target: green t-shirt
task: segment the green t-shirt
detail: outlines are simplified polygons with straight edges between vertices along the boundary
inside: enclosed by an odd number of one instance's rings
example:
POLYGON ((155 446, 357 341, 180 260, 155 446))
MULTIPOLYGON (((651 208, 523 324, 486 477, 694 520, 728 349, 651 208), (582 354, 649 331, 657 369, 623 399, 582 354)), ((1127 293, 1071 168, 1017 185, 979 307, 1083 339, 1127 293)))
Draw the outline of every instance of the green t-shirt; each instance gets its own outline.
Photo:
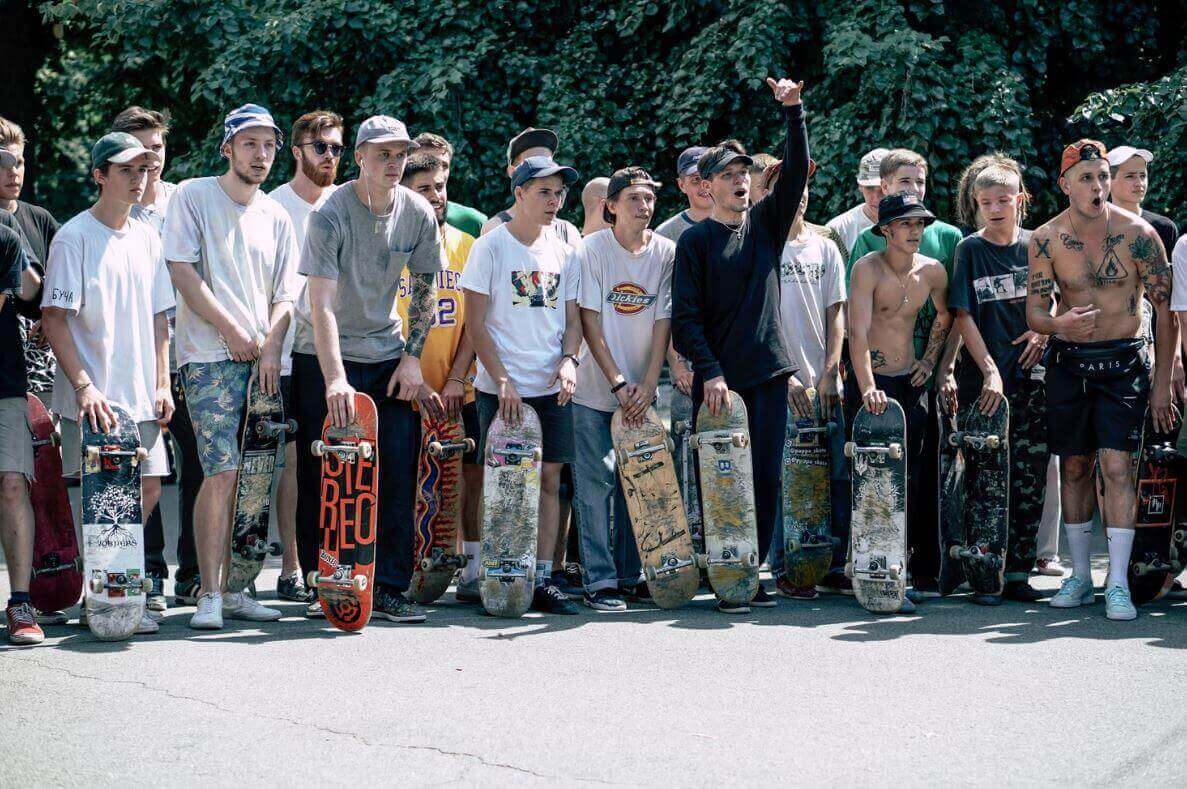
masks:
POLYGON ((451 201, 447 203, 446 220, 447 224, 476 238, 481 234, 482 227, 488 219, 486 215, 475 209, 451 201))
MULTIPOLYGON (((925 229, 920 246, 919 253, 940 261, 944 266, 951 282, 956 245, 963 239, 963 234, 957 227, 938 220, 925 229)), ((867 228, 859 236, 854 245, 846 265, 846 283, 848 288, 851 272, 855 262, 869 253, 884 250, 887 244, 882 237, 874 234, 871 228, 867 228)), ((926 349, 927 340, 936 314, 936 309, 929 297, 918 313, 914 330, 914 342, 916 358, 921 358, 926 349)), ((934 381, 934 377, 926 384, 930 387, 934 381)))

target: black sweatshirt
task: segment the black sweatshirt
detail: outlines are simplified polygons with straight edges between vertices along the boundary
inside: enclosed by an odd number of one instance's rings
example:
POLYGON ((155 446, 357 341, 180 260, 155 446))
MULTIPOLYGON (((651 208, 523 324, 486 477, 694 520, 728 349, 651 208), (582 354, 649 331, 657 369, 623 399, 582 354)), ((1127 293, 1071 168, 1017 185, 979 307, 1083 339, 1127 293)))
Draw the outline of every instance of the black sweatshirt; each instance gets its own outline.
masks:
POLYGON ((678 241, 673 282, 672 336, 676 351, 688 359, 700 381, 723 375, 730 389, 748 389, 781 374, 797 372, 782 334, 780 311, 780 267, 782 252, 806 186, 809 158, 802 104, 786 108, 787 132, 781 174, 772 193, 746 211, 742 225, 734 230, 710 217, 685 231, 678 241))

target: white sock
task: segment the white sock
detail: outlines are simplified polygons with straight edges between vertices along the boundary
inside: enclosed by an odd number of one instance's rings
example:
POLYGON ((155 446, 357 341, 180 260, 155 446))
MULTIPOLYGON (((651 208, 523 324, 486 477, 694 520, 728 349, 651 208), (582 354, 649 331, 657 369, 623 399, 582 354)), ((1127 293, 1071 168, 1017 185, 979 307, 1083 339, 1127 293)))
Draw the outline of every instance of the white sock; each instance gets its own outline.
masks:
POLYGON ((550 560, 537 560, 536 565, 536 573, 535 586, 540 587, 550 580, 553 562, 550 560))
POLYGON ((1129 591, 1127 571, 1135 535, 1135 529, 1107 528, 1106 533, 1108 543, 1109 563, 1106 588, 1118 585, 1129 591))
POLYGON ((479 574, 479 564, 481 549, 481 541, 463 541, 462 546, 462 551, 467 560, 466 564, 462 569, 461 578, 462 582, 469 582, 477 579, 479 574))
POLYGON ((1073 574, 1081 579, 1091 581, 1091 564, 1090 560, 1092 528, 1092 521, 1081 523, 1065 523, 1065 530, 1072 559, 1073 574))

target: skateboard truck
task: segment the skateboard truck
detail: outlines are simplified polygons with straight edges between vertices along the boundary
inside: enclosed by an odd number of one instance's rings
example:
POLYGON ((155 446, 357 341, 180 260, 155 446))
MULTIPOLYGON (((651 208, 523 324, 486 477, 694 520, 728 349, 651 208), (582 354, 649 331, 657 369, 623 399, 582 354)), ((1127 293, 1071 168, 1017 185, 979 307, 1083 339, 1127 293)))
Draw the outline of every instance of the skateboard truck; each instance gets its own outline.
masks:
POLYGON ((723 547, 719 555, 713 555, 705 554, 698 564, 704 567, 711 565, 740 565, 746 567, 757 567, 759 563, 756 552, 750 552, 742 556, 735 544, 723 547))
POLYGON ((473 439, 466 437, 463 441, 447 442, 433 441, 428 444, 427 450, 430 455, 434 457, 438 457, 459 452, 470 452, 474 451, 476 445, 473 439))
POLYGON ((525 459, 530 459, 534 462, 542 461, 542 448, 519 445, 508 445, 500 448, 492 448, 490 454, 492 459, 498 459, 502 461, 491 465, 519 465, 525 459))
POLYGON ((902 444, 895 442, 884 447, 880 446, 860 446, 851 441, 845 443, 844 450, 844 455, 848 458, 871 455, 876 456, 888 456, 892 459, 899 459, 903 457, 903 448, 902 444))
POLYGON ((239 555, 250 560, 261 560, 267 555, 271 555, 275 556, 283 553, 283 546, 277 542, 268 543, 257 537, 254 541, 244 544, 238 551, 239 555))
POLYGON ((486 579, 508 584, 527 577, 530 566, 525 557, 518 560, 500 561, 497 566, 486 566, 485 571, 486 579))
POLYGON ((888 578, 895 581, 899 580, 902 574, 902 568, 898 565, 886 566, 886 559, 882 556, 871 557, 865 567, 859 568, 855 562, 849 562, 845 565, 844 572, 846 576, 850 578, 861 577, 873 580, 884 580, 888 578))
POLYGON ((1158 572, 1171 572, 1178 573, 1181 569, 1181 563, 1174 561, 1168 563, 1156 556, 1148 556, 1146 562, 1141 562, 1135 563, 1132 567, 1133 574, 1137 577, 1142 577, 1149 573, 1158 572))
POLYGON ((362 441, 358 443, 338 444, 328 444, 319 439, 312 442, 311 451, 315 457, 321 457, 325 454, 331 454, 337 457, 342 462, 355 462, 357 455, 369 460, 373 456, 374 448, 370 442, 362 441))
POLYGON ((1179 459, 1183 457, 1176 448, 1168 443, 1164 443, 1150 448, 1147 451, 1149 459, 1153 462, 1160 463, 1164 463, 1179 459))
POLYGON ((948 556, 954 560, 965 560, 983 563, 992 569, 1001 564, 1001 558, 999 554, 983 550, 978 544, 967 548, 959 544, 954 544, 948 547, 948 556))
POLYGON ((134 450, 122 450, 104 447, 88 446, 86 449, 86 457, 89 465, 93 465, 102 458, 107 458, 130 457, 133 467, 148 459, 149 455, 148 450, 143 447, 139 447, 134 450))
POLYGON ((451 568, 455 570, 463 568, 467 563, 467 557, 463 555, 455 555, 446 557, 443 548, 432 548, 431 555, 421 559, 419 563, 420 570, 427 573, 451 568))
POLYGON ((334 592, 353 590, 356 594, 363 592, 368 586, 367 578, 363 575, 350 576, 351 566, 340 565, 331 576, 323 576, 317 571, 310 571, 306 578, 307 585, 318 590, 320 596, 323 590, 330 592, 332 597, 334 592))
POLYGON ((50 575, 73 570, 81 572, 83 568, 83 563, 81 557, 76 557, 74 561, 67 563, 62 563, 57 553, 49 553, 45 557, 46 566, 39 568, 34 568, 32 572, 33 577, 40 577, 46 575, 50 575))
POLYGON ((104 580, 103 574, 97 574, 88 581, 90 592, 98 594, 106 590, 120 590, 127 592, 138 590, 146 594, 152 590, 152 579, 147 577, 137 579, 125 573, 114 574, 116 578, 104 580))
POLYGON ((953 447, 967 447, 977 451, 996 450, 1002 447, 1006 441, 1000 436, 995 434, 987 434, 963 431, 956 431, 948 435, 948 444, 953 447))
POLYGON ((703 445, 717 446, 732 445, 741 448, 748 446, 749 440, 746 433, 738 431, 711 431, 693 434, 690 439, 690 443, 693 448, 699 450, 703 445))
POLYGON ((790 538, 787 542, 787 549, 791 552, 797 552, 803 550, 808 550, 830 548, 830 549, 839 543, 838 539, 834 537, 815 534, 806 532, 801 538, 790 538))
POLYGON ((292 419, 288 419, 283 422, 276 422, 268 420, 260 420, 255 423, 255 430, 260 436, 273 437, 285 433, 291 433, 296 431, 297 427, 296 421, 292 419))
POLYGON ((682 560, 676 554, 664 554, 660 559, 658 568, 649 565, 644 568, 644 574, 647 581, 652 582, 661 577, 679 572, 683 568, 697 565, 695 555, 682 560))

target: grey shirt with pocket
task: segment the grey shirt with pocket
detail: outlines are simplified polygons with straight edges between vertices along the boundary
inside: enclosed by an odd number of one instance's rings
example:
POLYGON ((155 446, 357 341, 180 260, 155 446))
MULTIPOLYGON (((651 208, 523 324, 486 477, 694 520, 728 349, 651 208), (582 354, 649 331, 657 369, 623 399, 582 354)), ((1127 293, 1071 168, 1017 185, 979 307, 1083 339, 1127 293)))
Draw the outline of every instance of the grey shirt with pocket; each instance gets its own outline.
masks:
MULTIPOLYGON (((404 186, 397 187, 391 213, 378 217, 358 198, 353 181, 343 185, 322 206, 310 214, 298 271, 302 275, 334 280, 338 283, 333 309, 338 325, 340 352, 344 360, 367 363, 387 361, 401 356, 407 337, 396 305, 401 275, 406 267, 412 273, 438 273, 444 266, 436 219, 429 202, 404 186)), ((307 288, 297 307, 294 352, 316 355, 307 288)))

